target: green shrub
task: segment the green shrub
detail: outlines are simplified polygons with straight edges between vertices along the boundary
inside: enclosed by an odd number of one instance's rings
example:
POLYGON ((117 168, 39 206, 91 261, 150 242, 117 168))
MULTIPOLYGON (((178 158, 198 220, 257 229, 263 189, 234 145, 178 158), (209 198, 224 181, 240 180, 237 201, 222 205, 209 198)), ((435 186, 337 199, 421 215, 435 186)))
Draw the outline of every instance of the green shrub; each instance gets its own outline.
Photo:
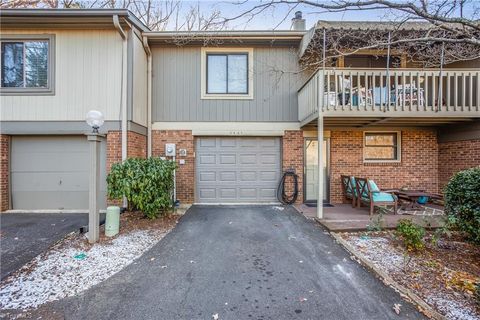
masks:
POLYGON ((424 248, 425 245, 423 239, 425 235, 425 229, 421 226, 416 224, 410 220, 406 219, 401 219, 398 223, 396 230, 396 234, 401 238, 408 252, 409 251, 418 251, 424 248))
POLYGON ((448 219, 451 225, 460 231, 465 233, 470 240, 477 244, 480 244, 480 167, 478 167, 458 172, 452 177, 448 183, 444 191, 445 197, 445 210, 448 216, 448 219))
POLYGON ((177 165, 172 161, 153 157, 146 159, 134 158, 130 158, 122 163, 113 164, 110 172, 107 177, 107 188, 108 196, 112 199, 121 199, 124 195, 133 208, 141 211, 149 218, 156 218, 161 212, 165 212, 173 207, 173 203, 172 199, 174 183, 174 171, 177 165))

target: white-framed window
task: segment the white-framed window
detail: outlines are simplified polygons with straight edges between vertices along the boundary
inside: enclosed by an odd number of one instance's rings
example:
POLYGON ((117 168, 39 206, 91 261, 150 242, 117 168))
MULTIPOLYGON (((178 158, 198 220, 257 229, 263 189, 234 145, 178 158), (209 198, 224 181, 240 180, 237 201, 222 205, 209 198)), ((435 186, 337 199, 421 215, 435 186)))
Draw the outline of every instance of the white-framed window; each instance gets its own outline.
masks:
POLYGON ((21 35, 2 35, 0 39, 0 92, 7 95, 24 94, 53 94, 54 89, 53 85, 54 67, 53 55, 54 47, 54 35, 21 35))
POLYGON ((363 158, 364 162, 401 162, 401 131, 365 131, 363 137, 363 158))
POLYGON ((253 99, 253 49, 249 48, 202 48, 201 55, 201 99, 253 99))

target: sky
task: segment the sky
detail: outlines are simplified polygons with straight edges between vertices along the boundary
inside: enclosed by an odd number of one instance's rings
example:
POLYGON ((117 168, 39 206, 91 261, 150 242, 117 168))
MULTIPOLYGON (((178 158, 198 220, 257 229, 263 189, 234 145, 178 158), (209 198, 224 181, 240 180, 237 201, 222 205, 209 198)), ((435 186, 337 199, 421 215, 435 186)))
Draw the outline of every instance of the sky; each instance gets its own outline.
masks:
MULTIPOLYGON (((286 30, 290 29, 291 21, 295 11, 299 10, 303 12, 303 17, 306 19, 307 29, 311 28, 318 20, 362 21, 387 21, 391 20, 391 12, 383 10, 351 11, 334 13, 330 12, 321 12, 315 7, 304 5, 299 5, 295 8, 287 5, 279 5, 269 9, 262 13, 256 16, 250 21, 246 18, 242 18, 229 23, 229 29, 248 29, 250 30, 255 29, 262 30, 269 29, 286 30)), ((240 13, 250 9, 256 5, 263 2, 257 1, 220 1, 197 0, 193 1, 183 1, 183 7, 200 4, 200 10, 206 14, 214 10, 219 10, 224 17, 233 17, 240 13)), ((475 7, 480 8, 480 0, 470 0, 471 2, 468 9, 463 12, 467 15, 471 15, 475 7)))

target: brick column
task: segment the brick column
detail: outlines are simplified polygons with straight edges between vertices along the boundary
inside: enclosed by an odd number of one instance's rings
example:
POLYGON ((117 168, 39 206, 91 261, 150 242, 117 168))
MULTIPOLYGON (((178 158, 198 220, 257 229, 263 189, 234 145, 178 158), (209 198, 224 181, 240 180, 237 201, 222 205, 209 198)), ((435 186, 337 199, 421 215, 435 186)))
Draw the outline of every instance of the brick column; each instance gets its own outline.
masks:
POLYGON ((128 158, 132 157, 141 158, 147 158, 147 136, 132 131, 128 131, 127 136, 128 134, 127 141, 127 156, 128 158))
POLYGON ((10 170, 9 166, 10 154, 10 136, 6 135, 0 135, 0 150, 1 154, 0 165, 0 211, 4 211, 10 209, 9 196, 9 184, 10 170))
MULTIPOLYGON (((296 203, 303 203, 303 179, 304 157, 304 142, 303 131, 297 130, 286 130, 284 135, 282 139, 282 173, 289 169, 293 168, 298 176, 298 188, 299 192, 298 197, 296 203)), ((287 183, 286 188, 287 194, 293 191, 293 183, 287 183)))
POLYGON ((121 162, 122 158, 121 149, 122 151, 121 138, 121 131, 109 131, 107 134, 107 139, 106 137, 107 143, 106 147, 107 149, 107 155, 106 162, 107 160, 106 168, 107 174, 109 173, 111 168, 112 164, 119 162, 121 162))
POLYGON ((195 168, 194 147, 194 138, 191 131, 187 130, 152 130, 152 156, 165 156, 165 143, 175 143, 177 155, 176 158, 178 164, 180 159, 186 160, 184 165, 178 165, 178 168, 176 172, 176 185, 177 199, 180 200, 181 204, 192 204, 195 200, 194 193, 195 179, 194 166, 195 168), (179 157, 179 149, 186 149, 187 153, 187 157, 179 157))
MULTIPOLYGON (((107 176, 110 171, 111 167, 114 163, 121 162, 122 158, 121 147, 122 146, 121 141, 121 131, 108 131, 106 139, 106 153, 107 151, 106 160, 106 170, 107 176)), ((113 200, 107 198, 107 205, 122 206, 122 200, 116 200, 118 199, 113 200)))

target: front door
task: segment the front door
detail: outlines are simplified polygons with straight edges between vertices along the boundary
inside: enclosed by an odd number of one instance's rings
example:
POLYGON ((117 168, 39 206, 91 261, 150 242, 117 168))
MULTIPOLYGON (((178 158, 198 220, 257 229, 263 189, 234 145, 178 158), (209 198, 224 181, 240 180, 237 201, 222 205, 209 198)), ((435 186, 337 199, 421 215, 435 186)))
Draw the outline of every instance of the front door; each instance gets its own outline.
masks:
MULTIPOLYGON (((305 202, 313 202, 317 201, 318 195, 318 142, 316 138, 307 138, 305 141, 305 189, 305 202)), ((329 184, 328 169, 329 160, 328 145, 328 138, 325 138, 323 142, 323 171, 324 175, 323 188, 323 200, 328 202, 328 196, 329 192, 328 188, 329 184)))

